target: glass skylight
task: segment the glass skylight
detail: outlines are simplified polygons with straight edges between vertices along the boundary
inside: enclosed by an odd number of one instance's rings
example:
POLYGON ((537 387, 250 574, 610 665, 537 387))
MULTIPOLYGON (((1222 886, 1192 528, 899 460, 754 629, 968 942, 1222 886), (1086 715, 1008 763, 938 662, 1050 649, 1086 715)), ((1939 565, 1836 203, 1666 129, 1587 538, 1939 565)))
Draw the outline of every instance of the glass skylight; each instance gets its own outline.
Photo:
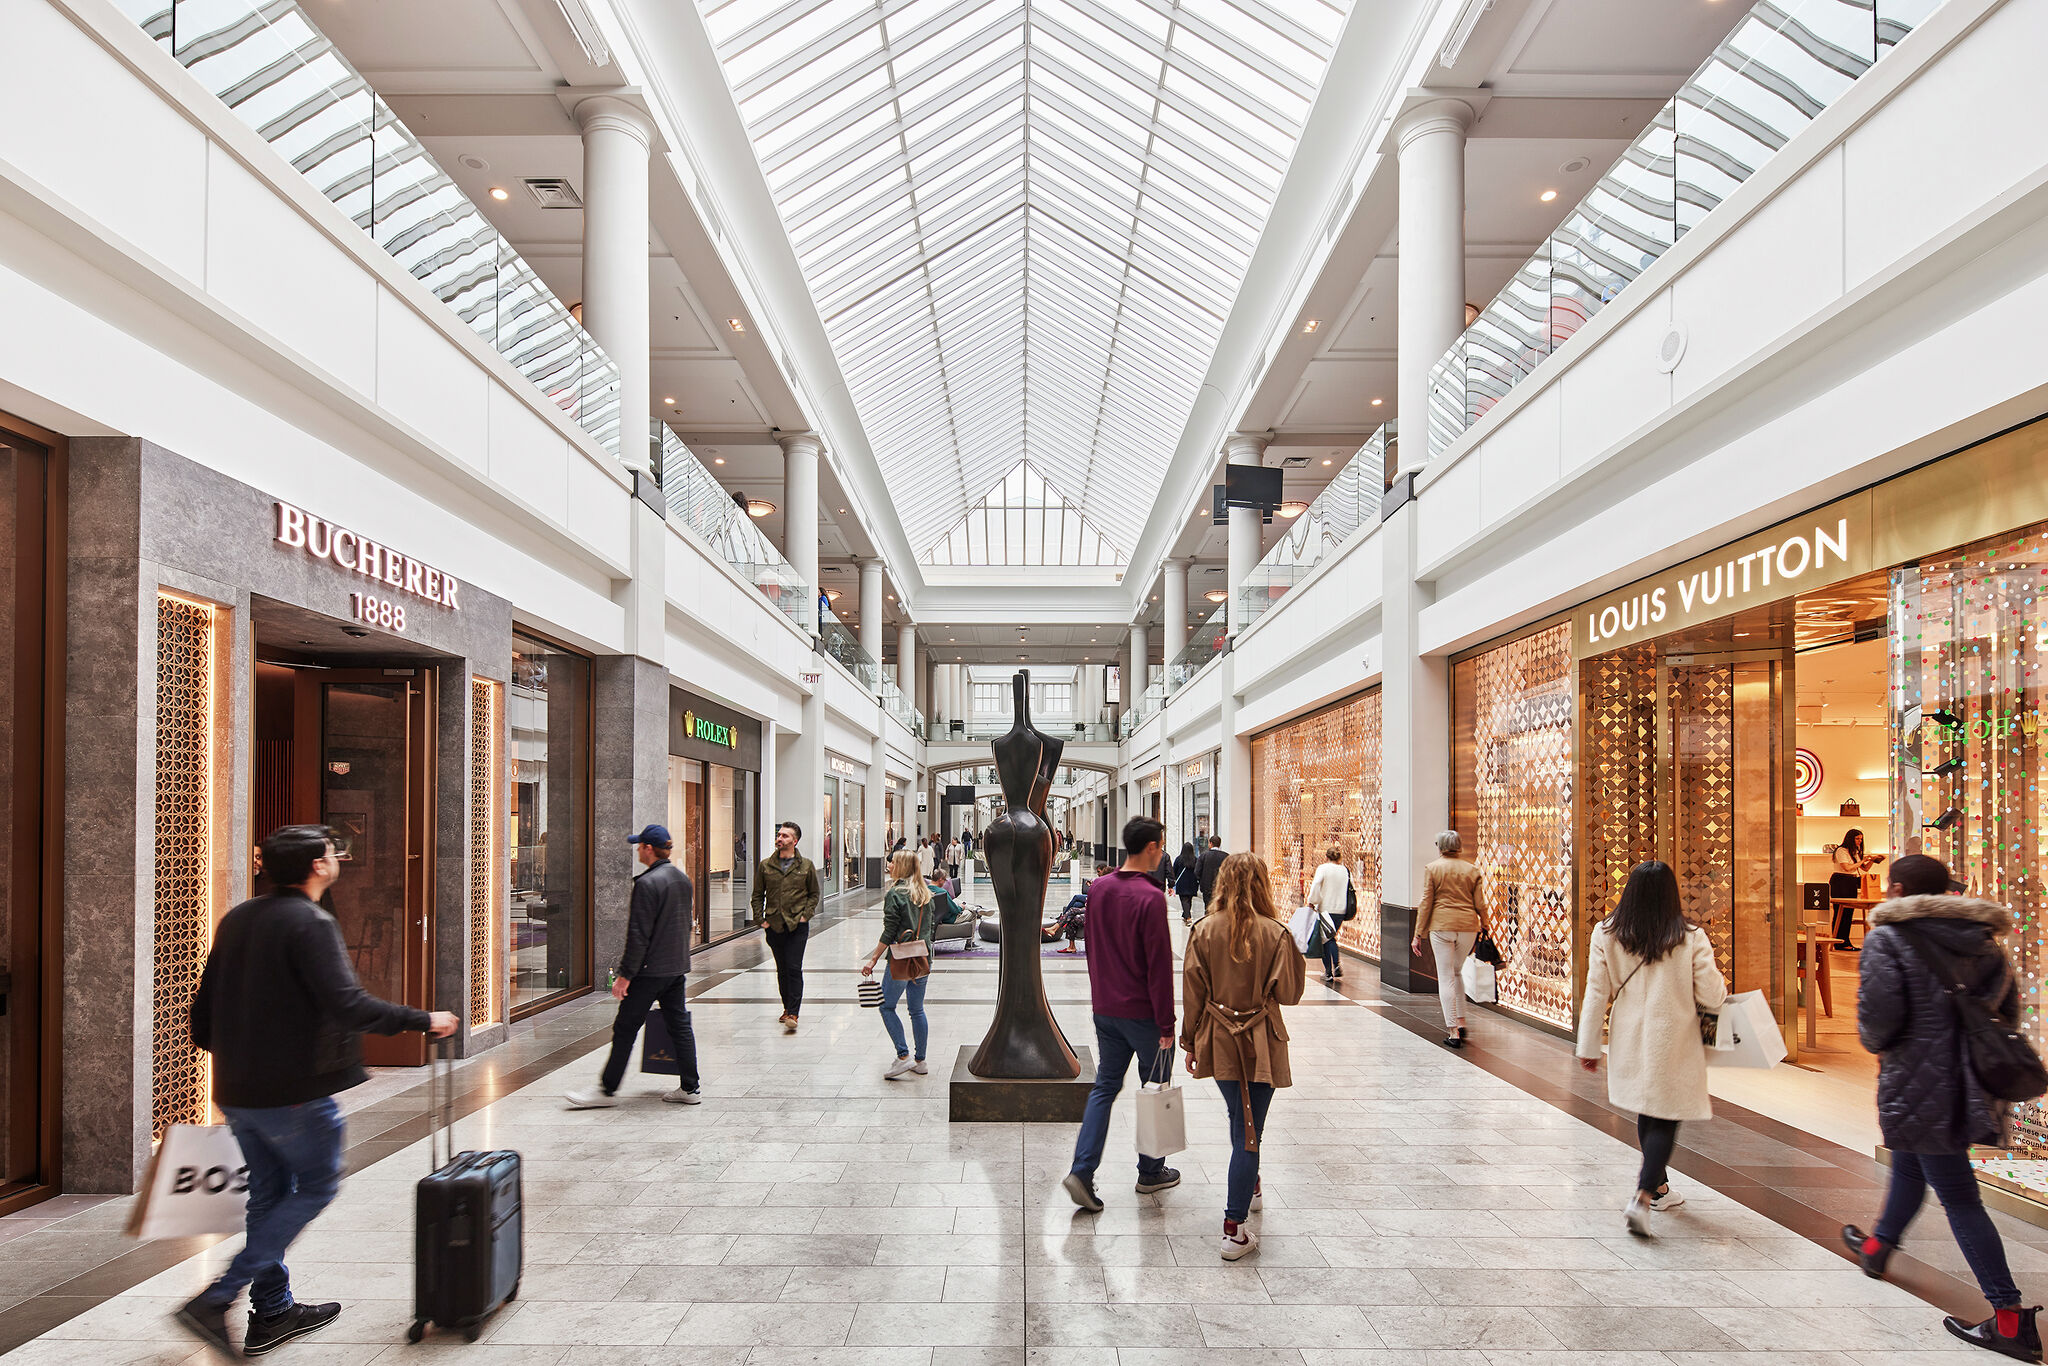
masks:
POLYGON ((996 565, 1045 565, 1110 566, 1123 563, 1123 556, 1100 536, 1080 512, 1047 487, 1045 480, 1027 463, 1018 464, 943 537, 920 556, 924 563, 957 566, 996 565))
POLYGON ((1122 563, 1140 535, 1318 88, 1351 0, 698 0, 909 540, 933 563, 1122 563), (1066 533, 1034 542, 972 531, 974 513, 1064 506, 1085 558, 1065 559, 1066 533))

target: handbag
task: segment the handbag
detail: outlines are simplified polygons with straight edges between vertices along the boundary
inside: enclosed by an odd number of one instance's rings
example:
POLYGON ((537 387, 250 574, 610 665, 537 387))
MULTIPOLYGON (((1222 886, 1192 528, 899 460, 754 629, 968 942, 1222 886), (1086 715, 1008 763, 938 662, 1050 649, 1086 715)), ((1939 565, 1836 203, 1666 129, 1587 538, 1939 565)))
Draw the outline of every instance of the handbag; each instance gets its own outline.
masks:
POLYGON ((1161 1049, 1155 1058, 1156 1080, 1141 1078, 1136 1111, 1136 1147, 1141 1156, 1160 1159, 1181 1152, 1187 1147, 1183 1096, 1180 1087, 1170 1079, 1171 1049, 1161 1049))
MULTIPOLYGON (((1991 1097, 2010 1102, 2029 1101, 2048 1093, 2048 1070, 2017 1028, 2000 1020, 1986 1003, 1968 990, 1949 956, 1911 926, 1896 926, 1946 992, 1964 1033, 1965 1055, 1971 1072, 1991 1097)), ((1999 980, 2001 999, 2012 970, 2008 961, 1999 980)))
MULTIPOLYGON (((905 937, 889 945, 889 973, 892 980, 913 981, 927 977, 931 968, 929 946, 924 937, 925 912, 921 910, 916 927, 904 930, 905 937)), ((928 911, 933 902, 927 901, 924 911, 928 911)))
POLYGON ((1504 964, 1504 958, 1497 945, 1487 933, 1482 931, 1475 943, 1470 957, 1497 969, 1504 964))

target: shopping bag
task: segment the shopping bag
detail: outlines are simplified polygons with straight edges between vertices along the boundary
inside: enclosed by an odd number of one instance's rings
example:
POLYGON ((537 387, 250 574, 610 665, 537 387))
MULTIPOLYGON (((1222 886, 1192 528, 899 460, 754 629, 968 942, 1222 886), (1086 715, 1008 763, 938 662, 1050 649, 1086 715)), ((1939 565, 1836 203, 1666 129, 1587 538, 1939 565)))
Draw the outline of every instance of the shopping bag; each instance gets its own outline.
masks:
POLYGON ((1461 970, 1463 989, 1467 1000, 1474 1003, 1492 1003, 1496 1001, 1496 971, 1493 965, 1476 957, 1467 956, 1461 970))
POLYGON ((661 1011, 658 1007, 647 1014, 642 1033, 641 1073, 680 1077, 681 1070, 672 1039, 661 1011))
POLYGON ((134 1208, 126 1231, 132 1236, 148 1239, 243 1232, 249 1173, 235 1138, 226 1126, 178 1125, 171 1125, 151 1161, 143 1187, 142 1197, 134 1208))
POLYGON ((863 1008, 879 1008, 883 1000, 884 990, 880 981, 871 978, 863 980, 857 984, 858 1004, 863 1008))
POLYGON ((1312 927, 1306 944, 1303 951, 1308 957, 1319 958, 1323 955, 1330 936, 1323 917, 1319 914, 1312 917, 1312 927))
POLYGON ((1158 1080, 1141 1079, 1136 1112, 1137 1151, 1143 1157, 1162 1158, 1181 1152, 1187 1147, 1183 1095, 1180 1087, 1169 1080, 1171 1050, 1161 1050, 1157 1057, 1161 1060, 1158 1080))
POLYGON ((1772 1068, 1787 1057, 1787 1050, 1781 1032, 1762 991, 1754 990, 1728 996, 1721 1007, 1715 1047, 1706 1051, 1706 1063, 1711 1067, 1763 1070, 1772 1068))
POLYGON ((1311 932, 1316 918, 1314 908, 1304 905, 1296 910, 1289 922, 1289 928, 1300 951, 1305 955, 1310 953, 1309 945, 1311 932))

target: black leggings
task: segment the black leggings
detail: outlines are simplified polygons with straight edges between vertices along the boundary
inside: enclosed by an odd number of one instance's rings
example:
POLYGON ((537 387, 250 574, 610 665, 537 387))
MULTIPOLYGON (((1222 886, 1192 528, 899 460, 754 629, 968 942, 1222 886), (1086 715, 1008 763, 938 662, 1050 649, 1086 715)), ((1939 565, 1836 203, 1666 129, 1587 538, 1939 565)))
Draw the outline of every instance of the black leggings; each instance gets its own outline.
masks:
POLYGON ((1182 910, 1182 917, 1185 921, 1191 917, 1194 894, 1178 894, 1182 910))
POLYGON ((1642 1160, 1637 1189, 1654 1193, 1662 1189, 1668 1182, 1668 1164, 1674 1150, 1680 1121, 1639 1114, 1637 1124, 1642 1160))
POLYGON ((803 991, 803 963, 810 924, 806 920, 787 932, 765 927, 764 936, 776 964, 778 988, 785 1014, 791 1016, 799 1015, 803 991))

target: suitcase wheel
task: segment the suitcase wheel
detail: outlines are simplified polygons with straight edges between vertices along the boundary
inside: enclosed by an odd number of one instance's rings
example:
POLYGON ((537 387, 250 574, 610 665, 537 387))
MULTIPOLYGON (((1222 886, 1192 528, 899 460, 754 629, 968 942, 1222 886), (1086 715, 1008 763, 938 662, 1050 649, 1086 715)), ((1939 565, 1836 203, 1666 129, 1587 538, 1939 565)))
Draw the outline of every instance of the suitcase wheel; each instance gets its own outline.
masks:
POLYGON ((505 1302, 508 1303, 515 1301, 518 1297, 520 1285, 516 1280, 514 1284, 505 1296, 505 1302))
POLYGON ((481 1338, 482 1329, 481 1324, 472 1324, 464 1330, 465 1341, 474 1344, 481 1338))
POLYGON ((407 1342, 415 1344, 419 1343, 423 1338, 427 1326, 425 1321, 415 1321, 409 1327, 406 1334, 407 1342))

